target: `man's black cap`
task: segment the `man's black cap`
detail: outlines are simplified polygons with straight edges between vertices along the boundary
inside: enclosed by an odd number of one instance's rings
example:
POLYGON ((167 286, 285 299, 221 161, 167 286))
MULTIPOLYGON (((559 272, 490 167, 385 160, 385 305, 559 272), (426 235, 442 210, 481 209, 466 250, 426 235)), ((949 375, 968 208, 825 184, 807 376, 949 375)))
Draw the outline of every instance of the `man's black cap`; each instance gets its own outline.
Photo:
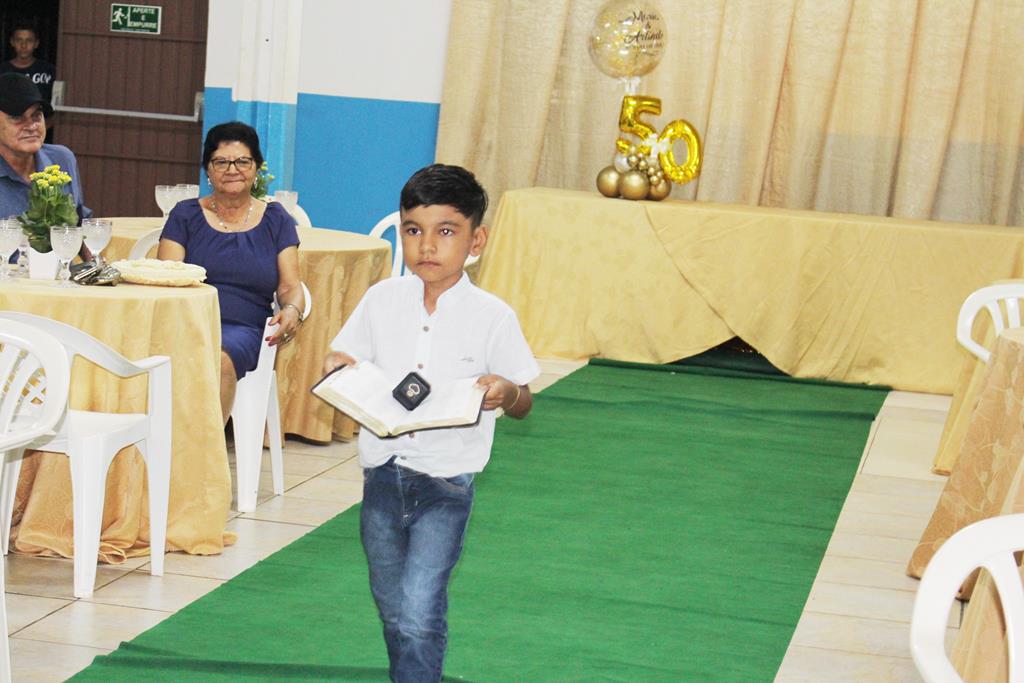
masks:
POLYGON ((13 73, 0 74, 0 110, 9 115, 18 117, 22 115, 33 105, 40 104, 44 115, 49 116, 54 112, 50 104, 44 99, 36 85, 27 77, 21 74, 13 73))

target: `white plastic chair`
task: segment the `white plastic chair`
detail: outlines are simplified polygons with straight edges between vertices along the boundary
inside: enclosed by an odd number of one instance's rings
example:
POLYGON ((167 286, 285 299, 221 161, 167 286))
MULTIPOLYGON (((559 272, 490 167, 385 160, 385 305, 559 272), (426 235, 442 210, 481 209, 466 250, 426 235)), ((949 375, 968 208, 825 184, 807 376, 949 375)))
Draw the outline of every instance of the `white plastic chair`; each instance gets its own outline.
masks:
MULTIPOLYGON (((233 428, 237 486, 237 508, 239 512, 251 512, 255 510, 262 463, 264 428, 270 445, 271 469, 275 496, 284 494, 282 439, 277 381, 274 366, 278 347, 262 343, 256 368, 245 375, 238 381, 231 415, 233 428)), ((306 285, 301 283, 305 301, 303 319, 307 319, 312 309, 312 297, 306 285)), ((272 334, 275 328, 270 326, 268 317, 263 334, 264 339, 272 334)))
POLYGON ((296 221, 299 226, 304 227, 312 227, 311 221, 308 215, 300 205, 296 204, 290 213, 296 221))
MULTIPOLYGON (((105 495, 106 476, 113 458, 123 448, 135 444, 146 462, 149 503, 151 560, 150 574, 163 575, 171 462, 171 365, 168 356, 154 356, 131 362, 90 335, 67 324, 31 314, 0 311, 0 319, 28 324, 57 338, 65 348, 69 365, 76 355, 122 378, 145 374, 148 378, 147 413, 109 413, 69 410, 61 429, 54 437, 33 444, 33 449, 66 454, 70 460, 73 501, 74 593, 75 597, 90 597, 94 588, 105 495)), ((0 540, 4 554, 8 551, 15 492, 22 458, 9 452, 4 463, 0 496, 0 540)))
POLYGON ((979 289, 968 296, 961 307, 958 317, 956 334, 958 342, 984 362, 988 364, 991 352, 972 338, 972 329, 976 316, 984 307, 991 317, 996 336, 1006 328, 1021 327, 1021 320, 1019 300, 1024 298, 1024 282, 989 285, 979 289), (1000 302, 1005 309, 1005 317, 1000 307, 1000 302))
MULTIPOLYGON (((21 453, 27 447, 40 440, 52 439, 65 415, 70 379, 70 365, 61 343, 37 328, 17 322, 7 322, 0 331, 0 454, 11 452, 21 453)), ((11 681, 10 655, 7 637, 8 629, 5 601, 4 566, 0 563, 0 676, 1 681, 11 681)))
POLYGON ((399 277, 403 274, 404 268, 403 252, 402 248, 400 230, 400 213, 396 211, 386 216, 382 219, 373 227, 369 233, 370 236, 382 239, 386 239, 384 236, 390 228, 394 230, 394 245, 392 251, 392 265, 390 277, 399 277))
POLYGON ((148 253, 154 246, 158 245, 163 228, 161 227, 153 230, 147 233, 143 236, 134 244, 129 253, 128 260, 145 259, 148 253))
POLYGON ((937 551, 926 568, 917 591, 911 621, 910 644, 913 660, 926 683, 962 683, 962 679, 949 661, 944 645, 950 606, 963 583, 976 568, 983 567, 990 573, 998 591, 1006 626, 1010 683, 1024 683, 1024 634, 1021 630, 1024 618, 1024 589, 1014 552, 1024 548, 1024 514, 1013 514, 988 519, 969 525, 952 536, 937 551))

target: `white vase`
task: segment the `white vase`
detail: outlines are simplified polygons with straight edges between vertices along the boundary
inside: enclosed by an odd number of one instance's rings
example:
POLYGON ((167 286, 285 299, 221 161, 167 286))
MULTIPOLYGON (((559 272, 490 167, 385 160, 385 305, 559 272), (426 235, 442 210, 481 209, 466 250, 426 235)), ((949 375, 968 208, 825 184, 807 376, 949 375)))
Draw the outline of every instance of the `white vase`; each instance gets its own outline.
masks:
POLYGON ((32 279, 55 280, 59 265, 59 260, 57 254, 53 251, 45 253, 36 251, 33 247, 29 247, 28 251, 29 269, 29 277, 32 279))

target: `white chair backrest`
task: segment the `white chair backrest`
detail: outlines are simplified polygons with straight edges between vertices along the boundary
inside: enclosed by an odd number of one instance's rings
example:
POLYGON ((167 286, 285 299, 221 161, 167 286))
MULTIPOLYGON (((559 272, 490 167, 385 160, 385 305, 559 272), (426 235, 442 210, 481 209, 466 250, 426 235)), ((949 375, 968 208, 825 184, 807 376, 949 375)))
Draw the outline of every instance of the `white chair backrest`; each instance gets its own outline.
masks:
POLYGON ((162 357, 153 357, 135 362, 129 360, 87 333, 65 323, 32 314, 9 311, 0 311, 0 319, 17 321, 41 330, 58 339, 64 348, 69 364, 73 361, 74 355, 79 355, 91 362, 121 377, 132 377, 147 371, 152 364, 151 360, 162 357))
POLYGON ((149 232, 142 237, 134 244, 129 253, 128 259, 133 260, 146 258, 149 252, 154 246, 158 245, 163 228, 161 227, 153 230, 149 232))
POLYGON ((1024 282, 998 284, 980 288, 967 297, 960 309, 956 333, 958 342, 987 364, 992 353, 972 338, 972 332, 975 318, 982 309, 988 310, 996 336, 1006 328, 1021 327, 1021 320, 1019 299, 1024 299, 1024 282))
POLYGON ((389 229, 393 229, 394 233, 394 243, 392 251, 392 262, 391 277, 398 277, 403 274, 404 264, 400 231, 400 213, 396 211, 386 216, 377 223, 369 233, 370 236, 382 239, 387 239, 385 235, 389 229))
POLYGON ((968 526, 953 535, 937 551, 926 568, 917 591, 911 622, 910 643, 913 660, 926 683, 963 683, 949 660, 944 647, 950 606, 963 583, 976 568, 983 567, 990 573, 998 591, 1006 626, 1010 683, 1024 683, 1024 600, 1024 589, 1014 552, 1024 548, 1024 514, 1014 514, 987 519, 968 526))
POLYGON ((0 453, 21 448, 46 435, 53 433, 66 412, 70 378, 70 364, 64 349, 59 341, 45 332, 23 322, 7 321, 0 330, 0 415, 0 453), (25 402, 39 396, 38 392, 28 390, 40 383, 39 371, 45 373, 45 398, 38 409, 26 410, 25 402), (17 428, 11 428, 15 416, 29 419, 19 420, 17 428))
POLYGON ((296 221, 299 226, 304 227, 312 227, 311 221, 308 215, 300 205, 296 204, 290 213, 296 221))

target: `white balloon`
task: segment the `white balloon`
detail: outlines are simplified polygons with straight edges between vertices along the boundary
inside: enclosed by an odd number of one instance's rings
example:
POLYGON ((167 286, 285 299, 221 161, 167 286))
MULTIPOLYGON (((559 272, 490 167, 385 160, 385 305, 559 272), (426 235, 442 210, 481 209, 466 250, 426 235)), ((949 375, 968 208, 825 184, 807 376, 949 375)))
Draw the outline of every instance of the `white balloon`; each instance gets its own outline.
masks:
POLYGON ((627 158, 624 154, 618 153, 614 155, 613 164, 615 169, 622 173, 632 170, 627 158))

